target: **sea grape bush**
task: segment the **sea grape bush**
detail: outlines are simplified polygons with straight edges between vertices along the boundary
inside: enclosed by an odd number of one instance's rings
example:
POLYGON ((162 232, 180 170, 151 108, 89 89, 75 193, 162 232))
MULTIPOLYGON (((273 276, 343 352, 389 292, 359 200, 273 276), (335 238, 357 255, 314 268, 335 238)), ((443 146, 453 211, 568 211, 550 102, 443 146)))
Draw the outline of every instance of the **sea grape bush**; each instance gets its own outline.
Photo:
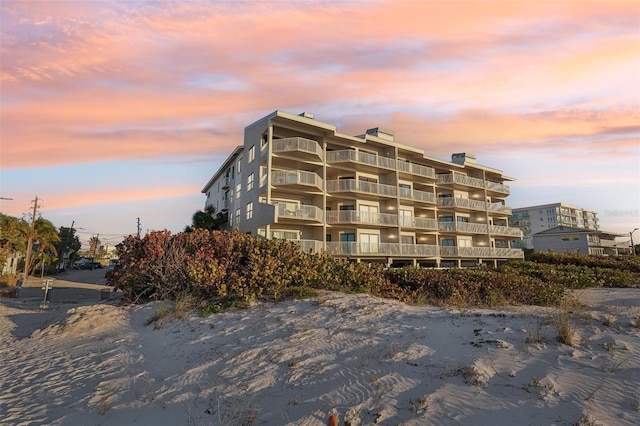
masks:
POLYGON ((351 262, 331 257, 325 253, 315 254, 303 252, 294 242, 283 240, 268 240, 235 231, 230 232, 196 229, 192 232, 173 234, 167 231, 151 232, 143 237, 129 236, 117 248, 121 264, 107 274, 107 282, 123 292, 123 300, 134 303, 147 299, 175 300, 188 295, 200 301, 236 300, 246 303, 257 299, 274 300, 298 294, 313 294, 310 288, 349 292, 365 292, 410 303, 427 303, 445 306, 496 306, 506 304, 554 305, 560 303, 565 289, 604 286, 640 287, 640 263, 635 259, 615 259, 551 253, 534 254, 529 261, 508 263, 496 269, 486 267, 462 269, 428 269, 415 267, 387 268, 382 265, 351 262))

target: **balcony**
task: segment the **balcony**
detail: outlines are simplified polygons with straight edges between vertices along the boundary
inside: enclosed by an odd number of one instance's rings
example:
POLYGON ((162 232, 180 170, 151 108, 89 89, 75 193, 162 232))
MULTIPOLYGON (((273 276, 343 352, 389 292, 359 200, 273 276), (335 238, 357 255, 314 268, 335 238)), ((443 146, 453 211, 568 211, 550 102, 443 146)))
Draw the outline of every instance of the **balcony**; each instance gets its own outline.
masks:
POLYGON ((408 173, 419 176, 431 178, 435 178, 435 171, 433 168, 401 160, 397 160, 397 166, 399 171, 408 173))
POLYGON ((397 195, 397 186, 380 184, 371 182, 352 179, 343 179, 339 180, 335 180, 327 181, 327 193, 353 192, 383 196, 394 197, 397 195))
POLYGON ((300 248, 303 252, 309 253, 320 253, 323 249, 323 245, 322 241, 314 240, 297 240, 293 242, 295 242, 300 248))
POLYGON ((322 189, 322 178, 315 173, 301 170, 274 170, 271 174, 271 183, 274 185, 293 185, 312 186, 318 189, 322 189))
POLYGON ((452 232, 473 233, 488 234, 488 228, 487 224, 481 223, 459 222, 439 222, 438 227, 439 231, 444 232, 452 232))
POLYGON ((520 259, 524 257, 522 249, 504 248, 480 247, 462 247, 440 246, 440 253, 441 257, 480 258, 516 259, 520 259))
POLYGON ((353 150, 340 150, 336 151, 328 151, 326 154, 326 159, 327 163, 331 164, 347 162, 374 166, 376 167, 395 170, 396 166, 396 161, 395 159, 382 156, 375 154, 353 150))
POLYGON ((272 153, 298 153, 319 159, 323 159, 323 151, 320 145, 317 141, 300 137, 292 137, 294 138, 274 139, 273 142, 272 153))
POLYGON ((228 189, 231 181, 230 176, 225 176, 222 180, 222 189, 228 189))
POLYGON ((399 221, 400 226, 404 228, 410 228, 428 230, 438 230, 438 224, 437 220, 428 218, 400 216, 399 221))
POLYGON ((510 194, 510 187, 501 183, 489 181, 485 181, 487 191, 491 191, 496 192, 507 195, 510 194))
POLYGON ((397 226, 398 220, 398 216, 394 214, 363 212, 352 210, 348 210, 344 211, 326 211, 326 220, 327 224, 358 224, 384 226, 397 226))
POLYGON ((279 220, 283 218, 288 219, 322 222, 323 218, 323 210, 315 206, 305 205, 299 205, 291 203, 278 202, 273 204, 276 206, 276 214, 279 220))
POLYGON ((439 197, 437 200, 437 205, 440 207, 455 207, 468 209, 472 210, 487 211, 487 203, 483 201, 467 199, 468 198, 454 197, 439 197))
POLYGON ((485 189, 485 181, 482 179, 470 177, 463 174, 457 173, 451 173, 449 174, 439 174, 437 177, 437 184, 450 184, 452 183, 471 187, 485 189))
POLYGON ((487 209, 491 212, 502 213, 500 214, 510 215, 512 212, 512 208, 501 203, 488 203, 487 209))
POLYGON ((383 243, 336 242, 327 242, 327 253, 336 256, 399 256, 422 257, 436 257, 438 254, 438 246, 417 244, 383 243))
POLYGON ((489 233, 493 235, 513 237, 518 239, 522 239, 522 230, 519 228, 494 225, 489 225, 489 233))
POLYGON ((408 188, 404 188, 400 187, 398 190, 398 194, 400 198, 406 199, 414 201, 427 203, 434 204, 436 203, 436 197, 434 193, 416 190, 413 190, 408 188))

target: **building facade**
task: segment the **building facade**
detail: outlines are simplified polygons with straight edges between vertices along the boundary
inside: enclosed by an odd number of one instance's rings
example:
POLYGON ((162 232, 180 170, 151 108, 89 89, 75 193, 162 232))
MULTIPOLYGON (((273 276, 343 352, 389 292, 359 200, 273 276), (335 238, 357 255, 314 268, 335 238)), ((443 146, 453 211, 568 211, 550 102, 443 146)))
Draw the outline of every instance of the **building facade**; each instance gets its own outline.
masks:
POLYGON ((510 188, 504 183, 513 179, 503 176, 501 171, 477 164, 474 156, 467 154, 453 154, 451 162, 425 157, 423 150, 396 143, 392 132, 381 128, 369 129, 364 135, 352 136, 338 133, 335 126, 317 121, 309 112, 298 115, 276 111, 245 128, 244 144, 235 149, 201 191, 207 195, 206 204, 227 215, 229 228, 268 238, 279 238, 297 241, 304 250, 325 251, 334 256, 359 261, 380 262, 391 265, 416 264, 427 266, 465 266, 523 258, 523 250, 511 247, 511 241, 521 239, 521 229, 509 227, 508 221, 512 210, 505 204, 510 188))
POLYGON ((509 226, 522 229, 523 239, 519 242, 514 242, 514 247, 518 247, 530 249, 535 249, 533 235, 539 232, 558 227, 559 226, 590 230, 599 230, 597 213, 568 204, 562 202, 549 204, 518 208, 514 208, 512 214, 509 219, 509 226))
POLYGON ((627 242, 621 243, 615 241, 616 237, 620 237, 621 235, 598 230, 591 230, 582 228, 562 226, 558 226, 553 228, 542 231, 533 235, 535 251, 552 251, 560 253, 579 253, 587 255, 615 255, 629 254, 630 250, 627 242))

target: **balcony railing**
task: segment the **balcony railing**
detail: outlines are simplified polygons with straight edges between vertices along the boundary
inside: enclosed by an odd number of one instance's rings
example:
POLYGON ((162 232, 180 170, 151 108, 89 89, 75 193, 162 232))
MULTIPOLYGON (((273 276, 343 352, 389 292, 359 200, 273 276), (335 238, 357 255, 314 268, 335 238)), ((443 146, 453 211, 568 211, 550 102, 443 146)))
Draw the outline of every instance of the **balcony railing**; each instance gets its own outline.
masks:
POLYGON ((328 254, 338 256, 410 256, 433 257, 437 256, 438 246, 415 244, 385 243, 338 242, 327 242, 327 250, 328 254))
POLYGON ((292 203, 276 202, 275 205, 278 218, 288 218, 310 220, 321 222, 323 219, 322 209, 315 206, 303 205, 296 205, 292 203))
POLYGON ((489 225, 489 232, 493 235, 507 236, 519 238, 522 238, 522 230, 519 228, 494 225, 489 225))
POLYGON ((353 162, 363 164, 372 165, 378 167, 395 170, 396 166, 396 160, 392 158, 382 156, 375 154, 353 150, 340 150, 336 151, 328 151, 326 154, 326 159, 327 163, 353 162))
POLYGON ((492 212, 502 213, 503 214, 509 215, 513 212, 512 211, 511 207, 508 206, 501 203, 488 203, 487 209, 492 212))
POLYGON ((454 197, 440 197, 436 200, 439 207, 458 207, 476 210, 486 211, 487 207, 487 203, 483 201, 467 199, 468 198, 454 197))
POLYGON ((323 242, 316 240, 297 240, 293 242, 295 242, 300 248, 303 252, 320 253, 323 249, 323 242))
POLYGON ((438 230, 438 224, 437 220, 428 218, 416 217, 399 216, 399 222, 400 226, 407 228, 412 228, 430 230, 438 230))
POLYGON ((478 233, 487 234, 488 230, 487 224, 480 223, 460 222, 438 222, 438 229, 443 232, 455 232, 478 233))
POLYGON ((441 246, 440 248, 440 255, 443 257, 456 257, 487 258, 498 258, 519 259, 524 257, 523 251, 521 249, 507 248, 477 247, 463 247, 441 246))
POLYGON ((404 188, 400 187, 398 190, 398 194, 400 198, 413 200, 422 202, 435 204, 436 200, 436 197, 434 193, 416 190, 413 190, 408 188, 404 188))
POLYGON ((435 178, 435 171, 433 168, 417 164, 402 160, 397 161, 398 170, 404 172, 409 173, 420 176, 432 178, 435 178))
POLYGON ((443 257, 476 258, 519 259, 524 257, 522 249, 502 248, 480 247, 456 247, 415 244, 385 243, 336 242, 327 242, 327 253, 331 255, 340 256, 400 256, 423 257, 434 257, 441 256, 443 257))
POLYGON ((457 173, 451 173, 449 174, 439 174, 437 177, 437 182, 443 184, 450 183, 454 183, 477 188, 485 188, 485 180, 468 176, 463 174, 457 173))
POLYGON ((368 224, 386 226, 396 226, 398 222, 397 220, 398 216, 394 214, 379 213, 371 212, 364 212, 352 210, 345 211, 326 211, 326 220, 327 224, 368 224))
POLYGON ((510 187, 504 184, 496 182, 489 181, 485 181, 486 187, 489 190, 502 193, 505 194, 509 194, 510 192, 510 187))
POLYGON ((318 142, 317 141, 299 137, 292 137, 294 138, 274 139, 273 142, 273 146, 272 150, 274 153, 291 152, 303 152, 315 155, 321 159, 323 151, 318 142))
POLYGON ((271 182, 275 185, 305 185, 314 186, 320 189, 322 188, 322 178, 315 173, 301 170, 292 170, 288 171, 280 170, 274 170, 271 174, 271 182))
POLYGON ((353 179, 343 179, 339 180, 326 181, 327 192, 356 192, 380 195, 393 197, 397 195, 397 187, 395 186, 381 184, 353 179))

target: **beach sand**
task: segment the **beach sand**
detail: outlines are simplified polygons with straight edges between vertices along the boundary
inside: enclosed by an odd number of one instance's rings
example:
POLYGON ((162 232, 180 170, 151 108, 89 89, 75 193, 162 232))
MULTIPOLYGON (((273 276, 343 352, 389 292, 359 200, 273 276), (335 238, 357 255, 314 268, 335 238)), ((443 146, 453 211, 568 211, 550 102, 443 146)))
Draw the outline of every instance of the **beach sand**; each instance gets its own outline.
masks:
POLYGON ((577 303, 570 311, 576 342, 571 346, 558 342, 553 322, 560 310, 536 307, 507 307, 497 310, 420 308, 362 294, 324 293, 312 299, 257 305, 247 310, 217 314, 202 318, 192 313, 152 323, 153 316, 172 307, 166 301, 134 306, 119 306, 115 300, 100 300, 102 285, 75 289, 86 297, 78 299, 58 289, 47 309, 41 311, 42 291, 16 299, 0 299, 0 425, 325 425, 331 413, 356 425, 571 425, 575 424, 640 425, 640 330, 634 325, 640 313, 640 289, 592 289, 575 292, 577 303))

